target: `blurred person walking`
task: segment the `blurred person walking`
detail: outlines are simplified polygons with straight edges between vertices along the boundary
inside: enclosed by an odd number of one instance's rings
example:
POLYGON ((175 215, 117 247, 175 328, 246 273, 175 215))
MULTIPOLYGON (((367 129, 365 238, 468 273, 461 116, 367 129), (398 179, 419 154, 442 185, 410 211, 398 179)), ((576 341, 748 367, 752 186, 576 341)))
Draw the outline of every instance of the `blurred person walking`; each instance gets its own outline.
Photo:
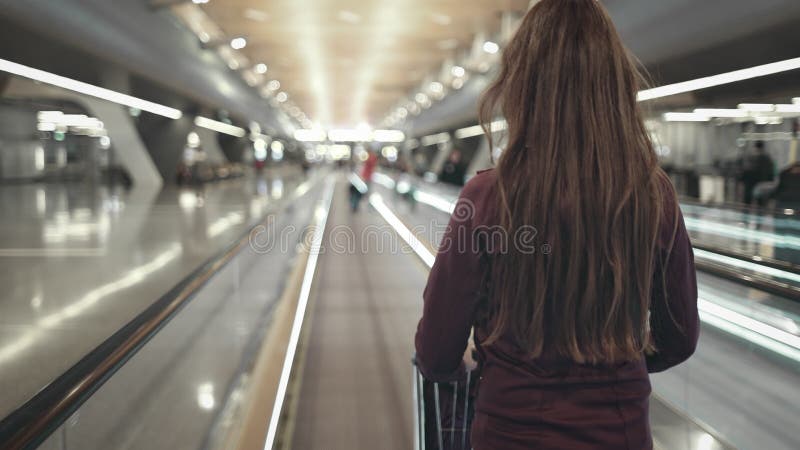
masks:
POLYGON ((766 200, 774 189, 774 186, 761 186, 761 192, 759 192, 759 184, 773 182, 775 175, 775 166, 773 160, 765 151, 764 141, 756 141, 755 146, 755 153, 746 160, 745 167, 742 174, 742 179, 744 186, 744 203, 750 205, 755 199, 760 206, 764 206, 766 200))
POLYGON ((367 150, 367 157, 363 164, 360 174, 361 181, 366 185, 364 186, 357 186, 352 183, 349 190, 350 194, 350 205, 353 212, 357 211, 362 198, 368 193, 372 185, 372 179, 376 170, 378 162, 378 158, 376 152, 370 149, 371 150, 367 150))
POLYGON ((458 201, 424 291, 424 310, 416 335, 417 362, 424 375, 435 382, 460 378, 474 344, 480 373, 471 433, 473 449, 652 449, 648 405, 651 388, 648 373, 663 371, 688 359, 695 349, 699 332, 696 279, 692 249, 673 186, 660 167, 637 102, 640 76, 602 4, 594 0, 541 0, 529 12, 503 54, 501 71, 482 99, 481 120, 488 125, 500 112, 508 123, 507 145, 495 169, 481 172, 467 183, 458 201))

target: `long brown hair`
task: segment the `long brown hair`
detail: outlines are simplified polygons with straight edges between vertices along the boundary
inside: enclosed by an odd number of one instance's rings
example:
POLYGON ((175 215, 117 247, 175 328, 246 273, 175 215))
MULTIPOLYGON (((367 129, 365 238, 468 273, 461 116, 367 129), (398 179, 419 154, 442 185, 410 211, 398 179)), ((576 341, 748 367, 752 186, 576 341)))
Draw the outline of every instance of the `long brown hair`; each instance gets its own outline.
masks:
POLYGON ((597 0, 542 0, 529 11, 503 53, 501 72, 482 97, 480 115, 487 137, 492 135, 488 125, 499 112, 508 123, 506 147, 497 165, 497 184, 500 200, 498 221, 512 236, 524 227, 536 227, 538 242, 551 247, 551 252, 528 253, 511 244, 503 254, 494 255, 492 267, 492 310, 490 344, 505 335, 533 357, 541 356, 544 348, 581 363, 598 364, 637 360, 651 346, 647 323, 663 203, 662 175, 637 100, 640 76, 637 66, 622 43, 608 14, 597 0))

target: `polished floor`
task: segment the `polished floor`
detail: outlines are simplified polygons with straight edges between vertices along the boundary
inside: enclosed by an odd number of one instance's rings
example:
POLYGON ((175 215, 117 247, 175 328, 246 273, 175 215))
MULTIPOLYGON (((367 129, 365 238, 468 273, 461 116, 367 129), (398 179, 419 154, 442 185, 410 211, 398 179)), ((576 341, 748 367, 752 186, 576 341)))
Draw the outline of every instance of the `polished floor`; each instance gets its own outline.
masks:
POLYGON ((211 184, 203 188, 169 188, 160 192, 134 191, 112 191, 102 186, 83 185, 0 185, 0 292, 0 387, 0 418, 16 408, 145 308, 208 258, 225 247, 305 179, 298 170, 266 172, 262 177, 251 177, 211 184))

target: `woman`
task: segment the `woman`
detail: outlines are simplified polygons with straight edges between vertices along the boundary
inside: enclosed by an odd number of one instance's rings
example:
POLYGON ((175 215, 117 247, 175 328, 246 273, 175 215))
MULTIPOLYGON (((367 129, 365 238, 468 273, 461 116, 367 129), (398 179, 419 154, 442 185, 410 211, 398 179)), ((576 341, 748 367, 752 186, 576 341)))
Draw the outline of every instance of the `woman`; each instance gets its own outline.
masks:
POLYGON ((472 435, 473 449, 651 449, 652 445, 648 419, 649 372, 659 372, 686 360, 694 351, 698 337, 697 293, 692 249, 671 183, 660 169, 637 103, 638 73, 604 8, 595 0, 542 0, 531 9, 503 54, 502 71, 481 102, 482 123, 489 123, 500 112, 508 123, 506 148, 496 168, 476 175, 464 188, 426 286, 424 311, 416 336, 417 361, 425 376, 436 381, 458 377, 472 329, 480 368, 472 435))

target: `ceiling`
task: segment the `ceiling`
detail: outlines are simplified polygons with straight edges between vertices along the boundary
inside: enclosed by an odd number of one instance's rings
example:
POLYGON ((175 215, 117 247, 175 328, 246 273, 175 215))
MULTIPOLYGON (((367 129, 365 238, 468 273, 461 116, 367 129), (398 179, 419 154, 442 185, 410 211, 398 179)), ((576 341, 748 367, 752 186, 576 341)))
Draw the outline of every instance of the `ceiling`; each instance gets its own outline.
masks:
POLYGON ((500 30, 502 12, 525 13, 530 0, 211 0, 199 6, 227 38, 245 37, 248 45, 241 50, 250 67, 263 62, 269 69, 259 82, 280 81, 280 88, 272 94, 287 93, 290 104, 297 106, 309 120, 322 127, 353 127, 363 123, 378 125, 398 102, 414 93, 430 75, 435 74, 449 58, 457 58, 472 47, 476 36, 494 37, 500 30))

